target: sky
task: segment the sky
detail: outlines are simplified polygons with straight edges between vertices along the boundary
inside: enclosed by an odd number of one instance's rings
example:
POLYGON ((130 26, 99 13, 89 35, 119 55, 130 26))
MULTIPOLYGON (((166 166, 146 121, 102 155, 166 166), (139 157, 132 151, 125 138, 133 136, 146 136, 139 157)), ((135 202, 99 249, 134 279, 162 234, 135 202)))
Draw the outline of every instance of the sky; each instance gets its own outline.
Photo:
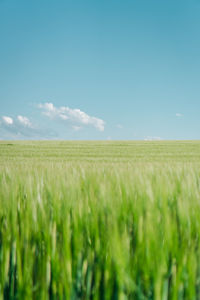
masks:
POLYGON ((200 139, 200 0, 69 0, 0 0, 0 139, 56 139, 79 140, 147 140, 184 139, 200 139))

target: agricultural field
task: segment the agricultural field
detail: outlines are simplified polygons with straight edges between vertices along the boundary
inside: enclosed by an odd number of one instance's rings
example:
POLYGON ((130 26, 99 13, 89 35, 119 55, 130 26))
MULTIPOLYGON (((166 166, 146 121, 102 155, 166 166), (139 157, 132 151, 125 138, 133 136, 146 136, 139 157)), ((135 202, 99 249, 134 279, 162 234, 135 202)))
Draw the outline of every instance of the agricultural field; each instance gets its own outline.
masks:
POLYGON ((157 142, 129 141, 86 142, 52 141, 22 141, 18 142, 0 141, 0 299, 39 300, 57 299, 132 300, 191 300, 200 299, 200 141, 161 141, 157 142))

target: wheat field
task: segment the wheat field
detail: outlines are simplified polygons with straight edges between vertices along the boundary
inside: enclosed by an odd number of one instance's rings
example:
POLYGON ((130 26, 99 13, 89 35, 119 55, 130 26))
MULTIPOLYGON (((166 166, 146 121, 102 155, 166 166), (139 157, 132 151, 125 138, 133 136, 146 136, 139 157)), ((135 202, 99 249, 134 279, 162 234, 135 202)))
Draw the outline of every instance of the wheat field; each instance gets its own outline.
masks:
POLYGON ((135 300, 183 300, 191 300, 200 299, 200 141, 161 141, 157 142, 133 141, 82 142, 58 141, 0 141, 0 299, 37 299, 41 300, 54 299, 135 300))

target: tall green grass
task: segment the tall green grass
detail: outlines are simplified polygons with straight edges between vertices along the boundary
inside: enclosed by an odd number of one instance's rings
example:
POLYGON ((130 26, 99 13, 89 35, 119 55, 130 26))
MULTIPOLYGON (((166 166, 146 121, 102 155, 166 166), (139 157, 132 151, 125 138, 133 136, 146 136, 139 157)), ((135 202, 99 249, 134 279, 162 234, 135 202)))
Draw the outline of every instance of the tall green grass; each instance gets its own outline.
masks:
POLYGON ((0 299, 71 299, 96 299, 100 300, 113 299, 163 300, 200 299, 200 142, 61 142, 0 142, 0 299))

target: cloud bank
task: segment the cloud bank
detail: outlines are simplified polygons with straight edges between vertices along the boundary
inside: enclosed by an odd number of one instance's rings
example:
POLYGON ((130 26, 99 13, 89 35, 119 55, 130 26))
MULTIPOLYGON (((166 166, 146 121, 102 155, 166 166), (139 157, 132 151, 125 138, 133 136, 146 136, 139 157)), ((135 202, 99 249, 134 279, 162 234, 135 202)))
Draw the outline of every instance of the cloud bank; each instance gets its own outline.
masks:
POLYGON ((0 116, 0 139, 54 139, 59 137, 62 138, 67 135, 73 137, 73 134, 81 130, 91 127, 101 132, 103 132, 105 128, 105 122, 101 119, 87 114, 79 109, 73 109, 66 106, 57 107, 52 103, 45 103, 37 104, 37 109, 39 108, 42 114, 38 114, 38 119, 36 119, 36 122, 31 120, 26 116, 19 114, 14 116, 6 115, 0 116), (44 117, 49 118, 48 123, 44 117))
POLYGON ((90 116, 84 112, 79 109, 72 109, 66 106, 59 107, 55 107, 52 103, 45 102, 47 103, 41 104, 40 103, 38 107, 42 110, 43 115, 44 115, 52 119, 59 119, 63 121, 65 121, 72 124, 73 128, 77 128, 81 126, 85 126, 89 125, 93 127, 102 132, 104 131, 105 126, 105 122, 101 119, 96 117, 90 116))
POLYGON ((48 130, 40 128, 39 129, 36 125, 35 127, 28 118, 24 116, 19 115, 15 118, 12 118, 8 116, 2 116, 0 120, 0 138, 3 139, 46 139, 58 136, 51 130, 48 130))

